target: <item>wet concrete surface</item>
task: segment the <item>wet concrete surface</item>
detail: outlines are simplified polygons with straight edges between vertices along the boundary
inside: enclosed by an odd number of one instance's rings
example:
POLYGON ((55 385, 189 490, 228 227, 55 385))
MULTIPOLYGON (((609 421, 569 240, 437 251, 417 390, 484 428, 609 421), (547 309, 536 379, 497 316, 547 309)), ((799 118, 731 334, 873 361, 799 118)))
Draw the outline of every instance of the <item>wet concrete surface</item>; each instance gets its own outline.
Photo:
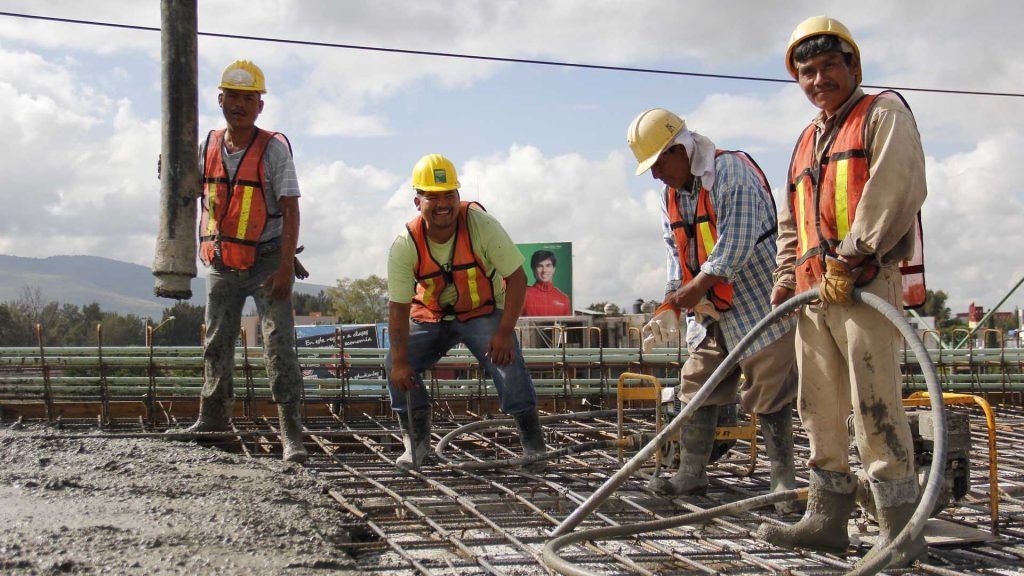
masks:
POLYGON ((0 569, 0 573, 18 575, 41 574, 356 574, 355 565, 343 548, 350 538, 342 526, 346 517, 325 493, 327 488, 305 469, 271 458, 251 458, 196 444, 153 439, 75 438, 74 433, 63 433, 59 439, 39 439, 32 436, 61 434, 46 426, 28 426, 18 429, 0 428, 0 569))

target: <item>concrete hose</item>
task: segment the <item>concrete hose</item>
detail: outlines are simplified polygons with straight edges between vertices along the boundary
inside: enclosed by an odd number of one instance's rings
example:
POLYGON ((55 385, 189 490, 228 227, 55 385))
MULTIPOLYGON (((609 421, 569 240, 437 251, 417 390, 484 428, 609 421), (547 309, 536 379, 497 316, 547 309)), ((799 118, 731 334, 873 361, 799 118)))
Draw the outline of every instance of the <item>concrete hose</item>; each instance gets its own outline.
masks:
MULTIPOLYGON (((445 467, 464 470, 490 470, 514 467, 523 467, 536 462, 556 459, 563 456, 605 448, 609 449, 621 447, 626 448, 643 444, 649 436, 635 435, 619 440, 601 440, 583 443, 574 446, 548 451, 541 455, 508 459, 473 462, 455 462, 444 455, 445 449, 452 440, 464 434, 498 429, 515 428, 515 421, 511 418, 501 418, 468 423, 453 430, 444 436, 435 446, 435 454, 445 467)), ((617 410, 601 410, 544 416, 539 418, 541 425, 557 422, 586 420, 590 419, 617 416, 617 410)), ((654 409, 630 409, 623 413, 633 415, 652 414, 654 409)))
MULTIPOLYGON (((795 296, 772 311, 747 334, 680 413, 621 469, 612 476, 552 532, 553 539, 544 546, 543 561, 547 567, 560 573, 581 576, 596 576, 600 573, 586 570, 561 558, 558 553, 561 549, 574 543, 606 537, 619 537, 701 521, 774 503, 797 499, 803 491, 795 490, 755 497, 698 513, 638 524, 596 529, 568 534, 608 498, 687 422, 725 376, 734 368, 742 354, 766 328, 818 297, 818 290, 812 290, 795 296)), ((861 302, 879 312, 896 327, 909 344, 921 367, 929 391, 931 408, 938 417, 934 419, 934 453, 924 494, 913 515, 901 532, 888 546, 849 573, 857 576, 875 574, 890 562, 893 550, 900 550, 920 534, 940 494, 947 451, 945 414, 940 383, 926 348, 901 312, 880 297, 855 290, 853 296, 855 301, 861 302)))

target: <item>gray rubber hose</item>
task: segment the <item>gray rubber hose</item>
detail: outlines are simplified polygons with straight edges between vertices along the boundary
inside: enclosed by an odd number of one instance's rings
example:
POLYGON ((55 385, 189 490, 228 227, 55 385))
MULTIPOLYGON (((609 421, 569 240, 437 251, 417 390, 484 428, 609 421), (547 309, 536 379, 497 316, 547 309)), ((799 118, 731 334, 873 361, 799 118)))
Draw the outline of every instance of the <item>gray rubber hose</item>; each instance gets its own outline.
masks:
MULTIPOLYGON (((795 296, 776 308, 756 325, 740 342, 681 412, 658 434, 560 524, 552 533, 553 538, 544 546, 543 559, 546 566, 561 573, 582 576, 595 576, 600 573, 585 570, 557 556, 560 549, 574 543, 612 535, 619 537, 662 528, 651 528, 655 523, 622 526, 584 531, 562 538, 577 526, 609 497, 682 427, 703 403, 722 379, 736 366, 741 355, 766 328, 818 297, 818 290, 812 290, 795 296)), ((875 574, 890 562, 893 550, 901 548, 920 534, 938 498, 942 483, 947 452, 945 413, 940 383, 928 353, 916 332, 899 311, 882 298, 855 289, 853 299, 876 310, 893 324, 909 344, 922 369, 930 396, 931 409, 938 417, 934 419, 934 453, 925 490, 914 514, 897 537, 869 561, 862 564, 849 573, 857 575, 875 574)), ((683 524, 700 521, 781 501, 795 499, 800 491, 787 491, 740 501, 701 512, 657 521, 683 524)))

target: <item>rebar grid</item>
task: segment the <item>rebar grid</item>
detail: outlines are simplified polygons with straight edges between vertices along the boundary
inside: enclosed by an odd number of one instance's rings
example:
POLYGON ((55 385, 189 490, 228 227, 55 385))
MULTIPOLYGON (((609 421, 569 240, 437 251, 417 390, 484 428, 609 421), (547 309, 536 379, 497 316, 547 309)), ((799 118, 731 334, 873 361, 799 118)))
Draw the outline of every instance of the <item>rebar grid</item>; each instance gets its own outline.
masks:
MULTIPOLYGON (((392 464, 402 448, 396 420, 378 415, 389 413, 381 381, 348 380, 347 366, 379 366, 379 350, 353 351, 343 371, 326 349, 303 351, 302 364, 338 366, 338 380, 316 381, 306 395, 309 404, 332 402, 330 416, 305 418, 311 457, 307 467, 326 481, 331 496, 353 517, 349 529, 360 537, 350 550, 366 572, 448 574, 544 574, 538 555, 550 531, 621 466, 614 449, 564 457, 539 475, 510 470, 469 472, 430 465, 414 475, 400 474, 392 464), (359 412, 339 403, 358 398, 378 402, 376 412, 359 412)), ((151 434, 181 424, 177 400, 194 400, 201 380, 199 349, 38 349, 0 349, 0 419, 6 407, 38 403, 40 418, 75 432, 102 426, 108 434, 151 434), (84 402, 95 418, 68 418, 67 402, 84 402), (139 408, 130 418, 123 408, 133 405, 139 408)), ((641 538, 597 543, 566 550, 566 557, 585 567, 613 574, 681 574, 770 572, 796 574, 838 574, 867 550, 866 544, 847 558, 772 548, 749 537, 760 522, 779 520, 771 510, 758 510, 735 517, 720 518, 707 525, 648 534, 641 538)), ((931 548, 930 564, 912 570, 919 573, 1015 574, 1024 560, 1024 410, 1000 404, 997 408, 1000 492, 999 539, 988 543, 931 548)), ((559 408, 609 404, 609 381, 621 369, 654 371, 678 368, 686 353, 638 354, 636 349, 557 349, 524 351, 537 378, 539 395, 559 408)), ((753 476, 739 477, 733 467, 719 465, 710 471, 711 485, 707 495, 687 502, 658 499, 644 489, 653 464, 623 487, 584 527, 608 526, 655 519, 767 493, 769 469, 763 453, 753 476)), ((944 385, 1019 404, 1024 388, 1024 351, 1017 349, 932 350, 944 385)), ((270 396, 257 356, 241 349, 238 391, 243 417, 234 419, 233 436, 217 438, 220 445, 256 458, 280 458, 275 419, 260 416, 254 402, 270 396)), ((484 400, 494 392, 474 375, 473 360, 457 349, 441 366, 466 372, 453 380, 430 379, 435 401, 434 440, 486 411, 484 400)), ((956 407, 972 414, 972 488, 966 497, 939 517, 954 524, 987 531, 990 523, 985 425, 979 411, 956 407)), ((458 460, 489 461, 517 456, 521 451, 513 430, 472 433, 455 440, 446 455, 458 460)), ((545 425, 548 446, 561 447, 615 437, 615 418, 545 425)), ((654 424, 634 418, 626 426, 633 432, 652 432, 654 424)), ((808 453, 806 438, 798 432, 796 458, 805 463, 808 453)), ((904 381, 910 391, 916 367, 907 361, 904 381)), ((807 483, 805 468, 798 467, 799 482, 807 483)))
MULTIPOLYGON (((362 419, 318 418, 306 421, 311 458, 306 466, 329 486, 329 494, 353 517, 349 528, 360 537, 350 550, 362 570, 370 573, 477 574, 547 574, 538 558, 550 531, 620 466, 615 451, 599 451, 563 458, 538 475, 512 470, 470 472, 445 468, 432 463, 411 474, 400 473, 391 463, 403 449, 396 421, 366 414, 362 419)), ((816 575, 841 573, 869 548, 865 543, 847 557, 779 549, 753 539, 750 534, 762 521, 794 521, 796 517, 780 518, 770 509, 762 509, 699 526, 646 534, 639 538, 596 543, 566 550, 566 556, 582 566, 608 574, 731 574, 776 573, 816 575)), ((1000 539, 977 544, 931 547, 929 564, 894 573, 973 574, 1016 574, 1024 562, 1024 443, 1024 410, 1000 406, 998 410, 1001 490, 1000 539)), ((716 466, 710 473, 711 485, 706 496, 670 501, 655 497, 644 488, 654 464, 623 486, 583 527, 611 526, 661 518, 763 494, 768 491, 768 467, 763 455, 753 476, 737 477, 730 466, 716 466)), ((939 515, 942 520, 986 532, 989 522, 987 464, 984 450, 972 451, 971 491, 965 498, 939 515)), ((490 460, 507 458, 521 451, 513 430, 494 430, 457 438, 446 455, 456 460, 490 460)), ((276 436, 260 433, 276 431, 276 420, 261 418, 235 423, 236 437, 221 444, 254 457, 278 458, 281 450, 276 436)), ((546 426, 547 442, 552 446, 571 445, 616 435, 614 420, 595 420, 546 426)), ((473 419, 438 416, 433 429, 434 442, 449 431, 473 419)), ((985 444, 985 428, 972 411, 972 433, 976 447, 985 444)), ((651 431, 653 424, 634 418, 628 423, 632 431, 651 431)), ((111 432, 138 430, 143 422, 121 422, 111 432)), ((806 436, 797 435, 798 459, 807 455, 806 436)), ((799 482, 807 483, 801 470, 799 482)))

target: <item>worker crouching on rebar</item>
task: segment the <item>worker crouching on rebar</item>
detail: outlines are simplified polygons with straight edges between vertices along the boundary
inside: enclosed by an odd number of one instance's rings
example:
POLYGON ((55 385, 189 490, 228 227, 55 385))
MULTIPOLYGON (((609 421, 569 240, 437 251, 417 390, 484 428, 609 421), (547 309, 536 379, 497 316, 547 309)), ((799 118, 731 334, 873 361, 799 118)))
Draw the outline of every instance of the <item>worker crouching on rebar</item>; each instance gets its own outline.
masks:
POLYGON ((283 135, 259 129, 254 125, 265 104, 260 96, 266 92, 263 72, 250 61, 235 61, 224 70, 218 100, 228 127, 208 133, 200 148, 200 170, 203 176, 200 233, 200 258, 210 270, 207 282, 206 331, 204 346, 205 380, 201 394, 199 418, 186 432, 228 431, 234 396, 233 383, 235 343, 239 335, 241 316, 246 299, 252 295, 260 318, 268 375, 274 400, 278 405, 284 460, 302 463, 308 456, 302 442, 302 425, 299 412, 302 378, 294 343, 294 323, 291 299, 296 248, 299 231, 299 187, 289 144, 283 135))
MULTIPOLYGON (((770 311, 770 295, 776 250, 775 207, 766 177, 750 156, 743 152, 718 150, 709 138, 688 130, 683 119, 664 108, 642 112, 630 125, 626 139, 638 162, 637 176, 651 169, 652 176, 665 184, 663 199, 663 234, 668 250, 668 279, 665 300, 643 331, 645 350, 666 346, 680 331, 680 312, 691 312, 687 344, 690 354, 682 369, 680 397, 685 404, 693 397, 751 328, 770 311)), ((719 406, 733 404, 738 391, 744 410, 758 414, 771 463, 771 491, 795 489, 791 404, 797 390, 792 318, 772 326, 748 349, 735 370, 720 383, 680 433, 679 471, 669 480, 654 478, 649 487, 662 496, 680 496, 703 492, 708 484, 706 469, 714 445, 719 406), (740 390, 740 373, 747 380, 740 390)), ((779 512, 797 511, 796 504, 788 502, 777 505, 779 512)))
MULTIPOLYGON (((413 172, 414 203, 420 215, 410 220, 391 246, 388 267, 390 349, 386 361, 391 403, 399 418, 406 450, 396 461, 397 468, 406 471, 419 468, 430 449, 431 404, 421 376, 453 347, 463 342, 494 381, 503 413, 514 415, 525 457, 543 455, 546 451, 536 405, 536 394, 514 330, 524 304, 526 285, 523 257, 499 222, 477 203, 460 201, 459 184, 454 165, 445 157, 433 153, 420 159, 413 172)), ((538 472, 544 469, 544 460, 528 465, 529 471, 538 472)))
MULTIPOLYGON (((820 112, 798 139, 787 181, 788 202, 780 212, 778 266, 772 302, 779 305, 796 293, 820 287, 820 303, 804 307, 799 315, 796 340, 800 377, 800 416, 810 441, 810 488, 805 518, 792 526, 762 525, 757 535, 777 545, 843 552, 849 547, 847 523, 854 506, 856 484, 848 459, 847 416, 853 408, 854 436, 876 505, 882 544, 893 541, 914 512, 919 494, 911 433, 901 400, 898 348, 901 338, 894 325, 867 306, 851 305, 853 287, 877 295, 901 310, 901 298, 911 304, 924 302, 923 265, 919 260, 901 274, 901 259, 917 260, 920 250, 919 212, 927 194, 923 151, 913 115, 900 96, 890 91, 868 96, 862 92, 859 50, 846 27, 835 19, 815 16, 799 24, 791 36, 786 58, 787 69, 820 112)), ((921 536, 894 557, 890 567, 906 565, 927 551, 921 536)))

